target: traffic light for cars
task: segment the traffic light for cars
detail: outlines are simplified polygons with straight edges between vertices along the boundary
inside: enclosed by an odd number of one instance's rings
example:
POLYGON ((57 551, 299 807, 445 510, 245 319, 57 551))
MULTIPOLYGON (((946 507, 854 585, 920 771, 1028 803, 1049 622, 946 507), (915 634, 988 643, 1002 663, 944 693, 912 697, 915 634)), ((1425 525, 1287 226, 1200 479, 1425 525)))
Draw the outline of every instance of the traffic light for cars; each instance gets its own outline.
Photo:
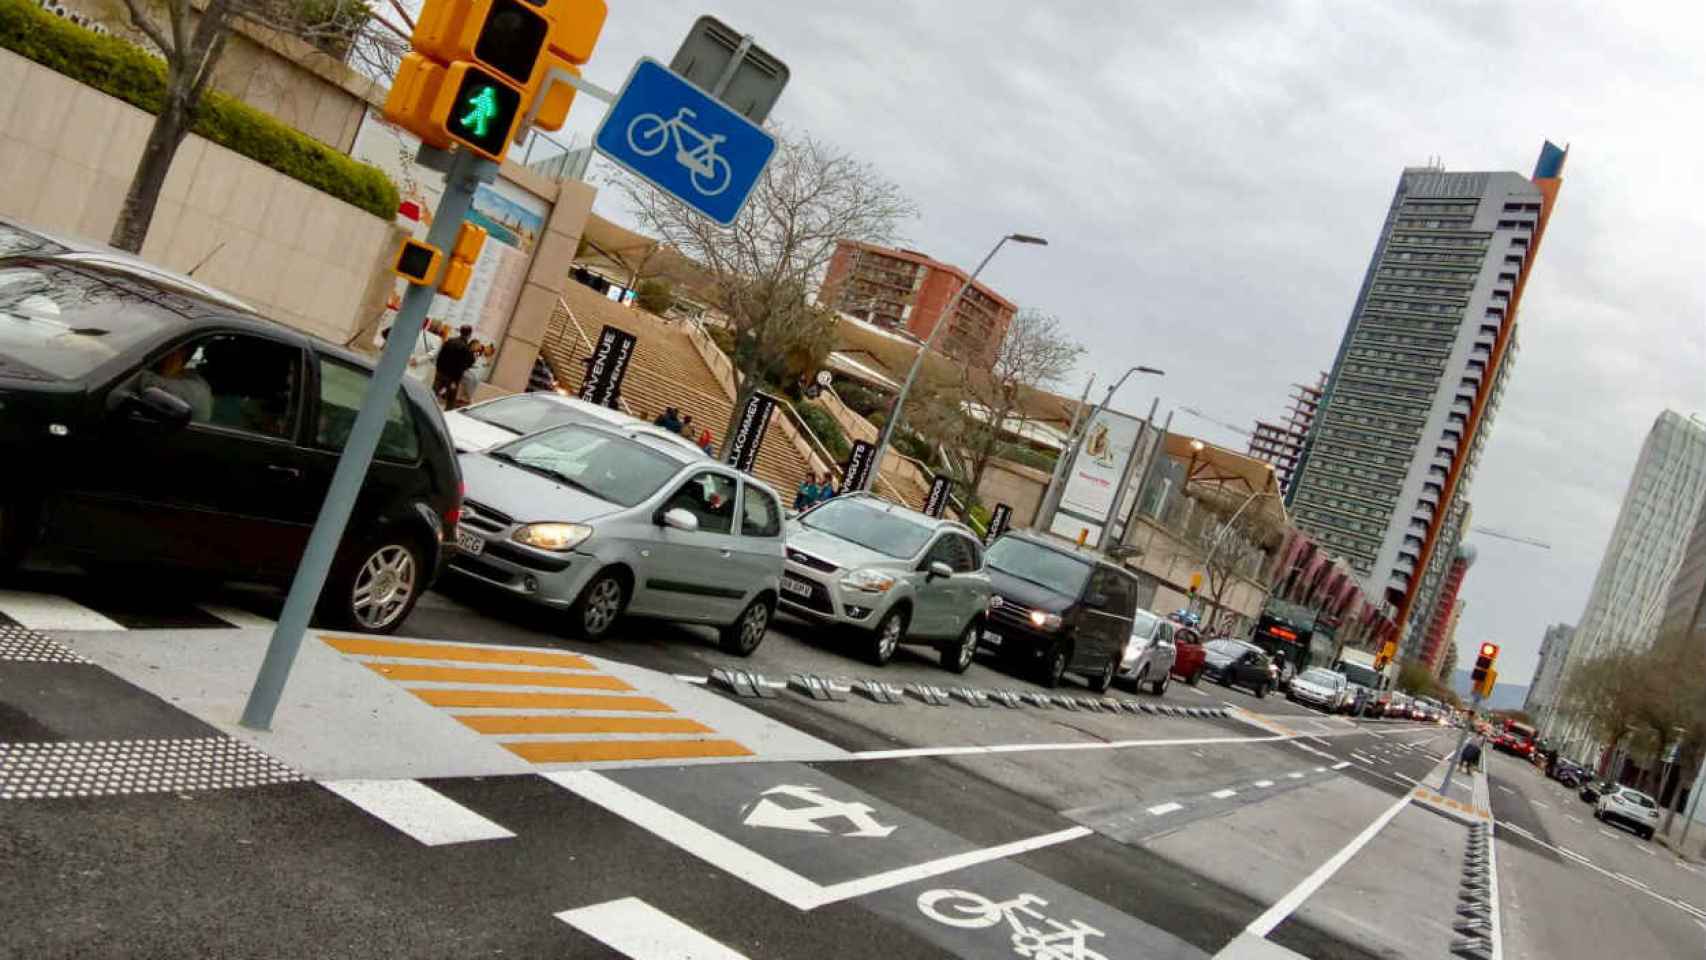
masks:
POLYGON ((1497 644, 1485 642, 1480 645, 1475 663, 1471 673, 1472 689, 1478 695, 1485 696, 1491 691, 1493 680, 1497 676, 1494 667, 1500 649, 1497 644))

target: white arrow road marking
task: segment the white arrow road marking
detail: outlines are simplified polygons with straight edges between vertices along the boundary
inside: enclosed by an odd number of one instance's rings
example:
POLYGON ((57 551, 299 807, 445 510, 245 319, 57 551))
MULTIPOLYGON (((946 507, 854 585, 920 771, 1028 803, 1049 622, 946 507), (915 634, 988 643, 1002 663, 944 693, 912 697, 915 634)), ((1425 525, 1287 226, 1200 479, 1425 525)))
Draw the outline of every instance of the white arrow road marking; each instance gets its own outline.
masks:
POLYGON ((766 790, 743 822, 747 826, 821 833, 831 832, 817 823, 821 819, 843 818, 857 829, 839 836, 850 837, 884 838, 893 833, 896 827, 880 825, 872 816, 873 808, 863 803, 838 801, 823 795, 818 788, 807 785, 783 785, 766 790), (809 806, 788 808, 767 798, 774 795, 786 796, 808 802, 809 806))

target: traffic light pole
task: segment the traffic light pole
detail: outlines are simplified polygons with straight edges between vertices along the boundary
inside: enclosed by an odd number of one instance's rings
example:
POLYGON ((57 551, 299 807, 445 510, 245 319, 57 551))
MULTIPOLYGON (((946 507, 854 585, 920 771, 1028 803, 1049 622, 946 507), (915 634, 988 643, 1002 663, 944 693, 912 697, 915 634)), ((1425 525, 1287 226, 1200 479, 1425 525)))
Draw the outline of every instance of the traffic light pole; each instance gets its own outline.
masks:
MULTIPOLYGON (((242 726, 255 730, 269 730, 279 701, 328 575, 378 443, 390 404, 397 395, 409 359, 437 290, 435 276, 432 284, 411 284, 406 292, 345 447, 241 717, 242 726)), ((496 175, 497 165, 463 148, 450 154, 444 193, 434 215, 427 242, 439 250, 452 249, 480 182, 490 182, 496 175)), ((422 147, 422 163, 428 163, 430 148, 422 147)))

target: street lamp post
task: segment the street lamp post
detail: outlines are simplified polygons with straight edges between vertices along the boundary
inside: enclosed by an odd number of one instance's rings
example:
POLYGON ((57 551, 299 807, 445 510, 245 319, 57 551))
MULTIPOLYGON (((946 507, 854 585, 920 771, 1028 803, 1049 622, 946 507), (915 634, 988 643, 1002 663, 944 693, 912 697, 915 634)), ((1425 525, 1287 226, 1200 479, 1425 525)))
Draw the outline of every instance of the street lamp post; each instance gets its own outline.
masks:
POLYGON ((1084 427, 1070 442, 1068 449, 1063 452, 1061 459, 1065 464, 1065 470, 1057 472, 1045 494, 1043 504, 1038 514, 1038 526, 1046 529, 1052 526, 1066 481, 1070 477, 1084 439, 1100 414, 1106 410, 1114 394, 1133 373, 1140 373, 1164 376, 1164 371, 1146 366, 1134 366, 1129 369, 1107 388, 1103 399, 1084 421, 1084 427))
POLYGON ((1014 233, 1001 238, 962 284, 948 303, 917 354, 897 395, 872 453, 875 468, 867 474, 864 489, 868 490, 881 470, 885 455, 894 433, 904 413, 904 404, 928 354, 932 351, 946 329, 952 324, 955 311, 967 291, 988 264, 1007 241, 1036 245, 1047 245, 1047 240, 1036 236, 1014 233))

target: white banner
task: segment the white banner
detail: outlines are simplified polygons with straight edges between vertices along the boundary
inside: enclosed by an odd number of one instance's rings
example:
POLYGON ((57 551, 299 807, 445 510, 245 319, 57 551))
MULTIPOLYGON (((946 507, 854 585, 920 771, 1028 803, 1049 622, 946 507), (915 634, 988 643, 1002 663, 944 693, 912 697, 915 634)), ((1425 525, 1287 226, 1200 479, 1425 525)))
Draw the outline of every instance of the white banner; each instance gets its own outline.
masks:
POLYGON ((1089 529, 1087 543, 1098 544, 1101 534, 1101 525, 1110 511, 1121 477, 1134 454, 1143 422, 1138 418, 1105 409, 1093 419, 1086 431, 1077 459, 1065 481, 1060 502, 1060 513, 1071 516, 1057 516, 1052 526, 1055 532, 1074 538, 1084 529, 1089 529))

